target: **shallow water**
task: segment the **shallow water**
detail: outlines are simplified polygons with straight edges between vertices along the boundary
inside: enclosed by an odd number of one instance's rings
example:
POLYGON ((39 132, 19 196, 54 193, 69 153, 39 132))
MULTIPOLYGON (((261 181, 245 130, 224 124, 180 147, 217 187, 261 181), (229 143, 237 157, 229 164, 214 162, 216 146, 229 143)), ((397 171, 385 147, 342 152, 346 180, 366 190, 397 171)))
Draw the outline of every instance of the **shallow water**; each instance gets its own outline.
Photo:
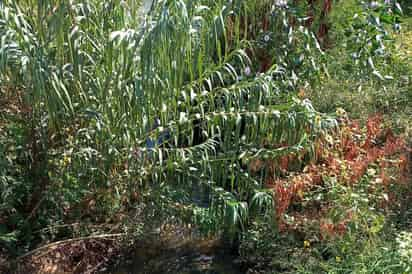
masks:
POLYGON ((134 274, 147 273, 158 274, 162 273, 185 274, 199 274, 203 273, 214 274, 238 274, 242 273, 241 271, 234 262, 236 258, 234 255, 218 253, 212 254, 204 254, 194 251, 190 254, 181 254, 177 253, 173 254, 172 253, 151 259, 149 262, 142 263, 137 260, 131 264, 121 266, 114 270, 110 271, 110 273, 117 274, 134 274))
POLYGON ((196 233, 185 231, 186 229, 176 228, 166 236, 156 237, 136 245, 137 246, 129 257, 129 262, 116 267, 107 273, 120 274, 141 274, 145 273, 152 274, 168 273, 175 274, 198 274, 202 273, 215 274, 239 274, 244 273, 236 262, 237 257, 230 248, 221 241, 215 238, 202 238, 196 233))

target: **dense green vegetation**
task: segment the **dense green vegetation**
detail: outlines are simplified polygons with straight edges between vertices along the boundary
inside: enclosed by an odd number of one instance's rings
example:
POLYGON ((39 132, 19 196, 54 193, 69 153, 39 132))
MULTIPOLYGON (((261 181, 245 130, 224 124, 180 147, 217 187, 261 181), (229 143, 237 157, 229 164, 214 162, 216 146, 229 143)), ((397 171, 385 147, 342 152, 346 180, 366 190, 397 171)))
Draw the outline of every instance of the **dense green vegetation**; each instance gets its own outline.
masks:
POLYGON ((412 188, 410 159, 412 100, 412 8, 408 1, 323 1, 158 0, 144 16, 139 0, 35 1, 2 0, 0 4, 0 257, 14 259, 48 243, 66 239, 96 235, 121 236, 125 245, 166 224, 191 224, 204 234, 224 236, 238 250, 244 265, 262 273, 408 273, 412 271, 412 188))

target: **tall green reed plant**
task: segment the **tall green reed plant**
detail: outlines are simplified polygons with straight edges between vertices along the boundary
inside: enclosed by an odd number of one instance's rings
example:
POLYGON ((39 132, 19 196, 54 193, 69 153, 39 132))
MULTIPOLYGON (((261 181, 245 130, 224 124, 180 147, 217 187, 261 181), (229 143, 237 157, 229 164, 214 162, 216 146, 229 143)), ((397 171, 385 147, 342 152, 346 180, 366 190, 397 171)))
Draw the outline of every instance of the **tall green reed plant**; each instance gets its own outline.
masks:
MULTIPOLYGON (((32 133, 44 128, 41 134, 42 165, 33 169, 42 170, 47 186, 40 188, 39 195, 52 194, 54 203, 69 201, 68 211, 89 196, 100 199, 103 208, 123 208, 124 198, 132 191, 145 193, 150 197, 171 196, 171 200, 186 204, 204 217, 202 222, 210 224, 212 219, 220 220, 209 227, 213 231, 227 226, 231 232, 246 228, 253 206, 261 205, 269 209, 264 182, 268 170, 259 175, 252 173, 248 165, 253 159, 274 160, 286 154, 297 153, 310 148, 315 136, 331 122, 314 110, 309 101, 298 99, 285 90, 292 90, 302 83, 313 81, 319 70, 316 62, 321 61, 322 52, 314 36, 297 21, 290 25, 289 18, 297 15, 292 6, 278 5, 276 1, 221 1, 158 0, 148 16, 141 18, 138 1, 22 1, 18 2, 5 0, 0 5, 0 77, 3 86, 22 90, 31 113, 32 133), (260 13, 270 17, 270 32, 263 36, 263 41, 273 54, 270 58, 271 65, 265 72, 257 69, 256 51, 263 49, 253 32, 258 30, 260 13), (206 185, 208 203, 202 207, 193 202, 192 186, 206 185), (60 151, 65 155, 61 165, 55 162, 60 151), (179 195, 173 197, 164 190, 178 189, 179 195), (62 192, 73 198, 60 198, 62 192), (105 207, 104 203, 107 199, 114 202, 105 207), (64 188, 60 188, 62 179, 64 188)), ((61 210, 56 220, 67 214, 61 210)))

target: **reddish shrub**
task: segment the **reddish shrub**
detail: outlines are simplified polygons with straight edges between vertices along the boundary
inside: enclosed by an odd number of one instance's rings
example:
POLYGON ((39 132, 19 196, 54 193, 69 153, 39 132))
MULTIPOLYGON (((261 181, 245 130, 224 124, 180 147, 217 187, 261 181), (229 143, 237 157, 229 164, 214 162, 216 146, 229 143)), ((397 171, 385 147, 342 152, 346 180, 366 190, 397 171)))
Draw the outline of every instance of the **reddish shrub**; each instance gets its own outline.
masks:
MULTIPOLYGON (((385 194, 383 200, 378 204, 385 209, 392 206, 397 198, 396 194, 392 192, 391 186, 399 182, 407 184, 410 172, 410 165, 406 152, 407 148, 403 139, 394 135, 391 129, 384 129, 382 116, 374 115, 367 120, 365 130, 361 129, 359 122, 347 120, 342 121, 341 128, 332 135, 333 142, 322 137, 315 142, 315 160, 307 164, 301 172, 292 172, 288 169, 295 161, 300 161, 302 157, 297 157, 293 155, 286 155, 275 161, 265 161, 257 160, 251 165, 252 170, 265 167, 270 170, 270 174, 266 180, 267 187, 273 189, 276 208, 275 215, 281 229, 285 230, 289 228, 295 230, 300 226, 304 226, 306 222, 300 220, 314 218, 318 220, 325 217, 329 207, 337 206, 324 203, 318 211, 319 215, 314 216, 312 208, 305 208, 299 213, 290 211, 291 205, 302 203, 305 194, 324 184, 324 178, 336 177, 338 183, 350 186, 355 185, 365 175, 372 164, 378 165, 379 174, 368 175, 375 177, 374 182, 381 185, 371 184, 368 190, 371 194, 383 188, 385 194), (294 224, 286 224, 284 217, 286 213, 297 217, 294 224), (276 177, 275 169, 281 170, 284 178, 276 177)), ((322 237, 343 235, 347 229, 347 225, 353 217, 349 214, 344 219, 334 224, 329 221, 320 221, 319 228, 322 237)))

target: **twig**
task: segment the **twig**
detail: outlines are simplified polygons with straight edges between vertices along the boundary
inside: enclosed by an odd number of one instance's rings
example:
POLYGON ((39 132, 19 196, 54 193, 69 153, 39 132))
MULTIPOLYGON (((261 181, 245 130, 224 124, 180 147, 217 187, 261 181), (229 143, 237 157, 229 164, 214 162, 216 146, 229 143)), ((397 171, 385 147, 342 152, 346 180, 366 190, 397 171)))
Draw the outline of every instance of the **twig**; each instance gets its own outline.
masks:
POLYGON ((18 257, 15 261, 18 261, 34 254, 42 250, 59 246, 60 245, 66 244, 74 242, 87 240, 98 239, 103 239, 116 238, 121 237, 126 235, 126 233, 118 233, 116 234, 106 234, 90 236, 68 239, 52 243, 42 246, 27 253, 18 257))
POLYGON ((29 215, 25 220, 25 222, 27 222, 31 220, 35 215, 41 204, 44 201, 45 197, 44 195, 36 204, 29 215))
POLYGON ((105 263, 107 262, 103 261, 99 263, 94 267, 86 272, 86 274, 90 274, 95 272, 99 267, 105 263))

